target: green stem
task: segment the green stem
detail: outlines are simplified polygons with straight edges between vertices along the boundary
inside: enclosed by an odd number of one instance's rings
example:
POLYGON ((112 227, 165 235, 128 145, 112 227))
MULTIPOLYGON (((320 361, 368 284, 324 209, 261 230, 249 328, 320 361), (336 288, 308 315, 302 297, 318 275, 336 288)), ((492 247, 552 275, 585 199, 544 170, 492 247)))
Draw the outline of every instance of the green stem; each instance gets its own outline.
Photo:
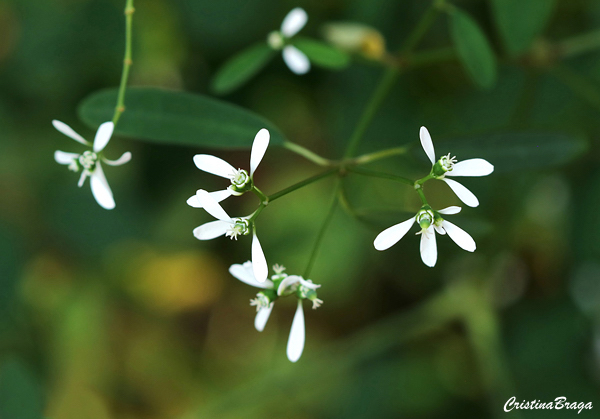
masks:
MULTIPOLYGON (((350 138, 346 152, 344 157, 349 157, 354 154, 360 142, 376 114, 392 87, 400 73, 400 67, 393 67, 386 70, 380 82, 371 97, 353 133, 350 138)), ((437 16, 438 12, 444 4, 444 0, 435 0, 428 9, 411 33, 405 42, 400 51, 402 55, 408 54, 416 47, 437 16)))
POLYGON ((443 47, 443 48, 421 51, 417 53, 411 55, 407 59, 407 64, 411 69, 441 63, 439 62, 449 61, 453 60, 457 58, 456 51, 454 47, 443 47))
POLYGON ((559 56, 563 58, 569 58, 577 55, 594 51, 600 49, 600 29, 592 32, 575 36, 564 40, 558 43, 556 47, 559 56))
POLYGON ((267 197, 267 201, 270 202, 275 200, 294 191, 319 180, 326 177, 338 172, 339 169, 336 167, 306 179, 288 187, 267 197))
POLYGON ((117 102, 113 118, 114 125, 116 125, 125 109, 124 101, 127 83, 132 62, 132 25, 134 9, 133 0, 127 0, 125 9, 126 23, 126 31, 125 54, 123 63, 123 67, 119 89, 117 102))
POLYGON ((365 176, 386 179, 397 181, 408 185, 413 186, 414 182, 410 179, 395 175, 361 168, 353 167, 348 167, 345 169, 349 172, 354 173, 365 176))
POLYGON ((304 278, 308 278, 314 265, 318 252, 326 231, 332 219, 338 204, 338 192, 341 183, 341 179, 338 179, 334 191, 330 207, 326 216, 320 228, 308 262, 304 274, 304 278))
POLYGON ((269 198, 259 189, 255 186, 253 186, 252 191, 254 194, 258 196, 261 201, 262 204, 267 205, 269 201, 269 198))
POLYGON ((420 187, 415 189, 421 200, 424 205, 429 205, 425 196, 423 189, 420 187))
POLYGON ((320 166, 331 166, 335 163, 330 160, 320 156, 310 150, 299 145, 288 141, 285 141, 283 144, 284 147, 293 152, 320 166))
POLYGON ((249 216, 249 221, 252 222, 254 221, 266 206, 267 204, 266 202, 262 202, 258 208, 249 216))
POLYGON ((409 147, 407 146, 403 146, 379 151, 359 156, 355 158, 351 159, 346 162, 348 164, 352 164, 359 165, 369 163, 381 159, 397 155, 403 155, 408 151, 409 147))
POLYGON ((431 179, 434 179, 434 177, 432 173, 429 174, 423 178, 420 179, 414 182, 415 185, 417 185, 421 186, 427 181, 431 179))

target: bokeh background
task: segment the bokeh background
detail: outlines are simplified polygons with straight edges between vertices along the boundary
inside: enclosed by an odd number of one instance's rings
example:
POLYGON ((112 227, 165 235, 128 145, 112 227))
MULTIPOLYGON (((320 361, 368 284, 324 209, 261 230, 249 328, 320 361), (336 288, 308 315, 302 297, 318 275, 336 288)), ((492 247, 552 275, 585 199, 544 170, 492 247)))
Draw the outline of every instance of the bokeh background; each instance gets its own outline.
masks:
MULTIPOLYGON (((0 0, 0 416, 4 418, 124 418, 430 418, 499 417, 507 399, 551 401, 560 396, 595 405, 580 415, 598 417, 600 368, 600 169, 598 165, 600 102, 600 1, 558 0, 539 37, 519 54, 507 54, 489 1, 461 0, 453 2, 474 17, 492 44, 499 61, 498 80, 490 90, 478 89, 455 57, 404 72, 361 143, 361 152, 411 144, 411 153, 373 164, 370 168, 418 179, 430 170, 417 138, 419 126, 428 126, 440 155, 447 140, 503 135, 517 145, 492 176, 463 182, 478 195, 481 205, 451 219, 474 236, 479 249, 473 254, 462 251, 446 237, 438 238, 439 260, 434 269, 422 265, 417 238, 410 234, 386 253, 373 250, 372 239, 384 228, 409 217, 420 206, 416 194, 400 183, 348 175, 343 186, 353 211, 337 209, 311 275, 325 304, 317 311, 306 309, 307 344, 301 361, 291 365, 284 353, 295 302, 279 301, 263 334, 253 328, 254 309, 247 304, 256 291, 227 274, 228 265, 248 260, 250 240, 198 242, 191 231, 211 217, 184 203, 198 188, 221 189, 222 180, 198 171, 191 160, 195 153, 218 154, 239 168, 247 165, 249 150, 223 151, 161 145, 115 136, 109 148, 113 158, 130 149, 134 157, 130 164, 106 170, 118 207, 110 212, 97 206, 87 186, 76 188, 78 176, 53 162, 53 150, 78 151, 78 145, 52 128, 51 119, 61 119, 89 139, 95 132, 77 119, 77 105, 90 93, 119 83, 124 45, 123 0, 0 0), (581 34, 589 34, 582 50, 565 58, 546 54, 550 47, 581 34), (539 135, 543 156, 519 155, 516 132, 539 135)), ((135 2, 132 85, 159 86, 209 94, 210 78, 227 58, 276 29, 289 9, 302 5, 310 17, 303 33, 318 38, 325 22, 358 21, 379 29, 390 51, 398 49, 430 2, 422 0, 310 0, 297 2, 268 0, 148 0, 135 2)), ((306 76, 294 76, 278 58, 248 84, 223 99, 255 111, 275 123, 289 139, 332 159, 339 157, 383 69, 361 58, 339 73, 316 68, 306 76)), ((331 199, 333 179, 324 180, 272 203, 257 221, 268 262, 284 264, 290 273, 302 273, 331 199)), ((312 164, 282 148, 270 148, 255 178, 263 191, 270 194, 319 171, 312 164)), ((452 47, 446 16, 440 15, 418 49, 452 47)), ((438 208, 460 203, 445 185, 427 184, 429 201, 438 208)), ((226 202, 229 214, 250 213, 257 203, 252 195, 226 202)), ((576 411, 511 411, 516 418, 574 417, 576 411)), ((493 151, 479 153, 495 164, 493 151)))

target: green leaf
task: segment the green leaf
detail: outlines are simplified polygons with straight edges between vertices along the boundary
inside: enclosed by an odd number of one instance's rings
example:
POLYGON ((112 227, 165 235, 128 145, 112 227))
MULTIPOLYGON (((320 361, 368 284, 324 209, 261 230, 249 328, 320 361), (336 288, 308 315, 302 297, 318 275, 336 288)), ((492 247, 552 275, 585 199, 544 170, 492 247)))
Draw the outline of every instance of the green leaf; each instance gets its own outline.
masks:
POLYGON ((487 39, 478 25, 469 15, 455 7, 451 13, 450 18, 451 34, 459 56, 465 68, 474 82, 481 87, 487 89, 492 87, 495 83, 497 76, 496 58, 487 39))
POLYGON ((274 55, 275 51, 263 42, 254 45, 231 57, 217 72, 211 83, 212 90, 218 94, 226 94, 238 88, 258 73, 271 59, 274 55))
POLYGON ((505 46, 508 53, 513 56, 528 49, 535 38, 545 29, 555 7, 556 0, 491 0, 495 21, 505 46))
POLYGON ((482 137, 474 138, 467 140, 453 140, 436 144, 436 151, 439 156, 449 152, 460 161, 472 158, 482 158, 487 160, 495 166, 495 173, 504 173, 522 170, 530 170, 557 166, 568 163, 577 157, 585 150, 587 145, 584 140, 559 133, 505 133, 482 137))
POLYGON ((8 359, 2 365, 0 369, 0 418, 25 419, 43 419, 43 398, 40 386, 28 369, 23 363, 16 359, 8 359))
POLYGON ((313 64, 330 69, 342 69, 348 66, 350 59, 348 54, 334 47, 319 41, 307 38, 294 38, 293 45, 303 52, 313 64))
MULTIPOLYGON (((237 106, 205 96, 154 88, 131 88, 127 90, 125 102, 126 108, 116 128, 116 134, 160 143, 202 147, 225 148, 250 148, 257 132, 262 128, 267 128, 271 135, 271 144, 281 144, 285 138, 278 129, 259 115, 237 106)), ((111 120, 117 98, 117 88, 97 92, 84 99, 77 109, 81 120, 95 129, 103 122, 111 120)))

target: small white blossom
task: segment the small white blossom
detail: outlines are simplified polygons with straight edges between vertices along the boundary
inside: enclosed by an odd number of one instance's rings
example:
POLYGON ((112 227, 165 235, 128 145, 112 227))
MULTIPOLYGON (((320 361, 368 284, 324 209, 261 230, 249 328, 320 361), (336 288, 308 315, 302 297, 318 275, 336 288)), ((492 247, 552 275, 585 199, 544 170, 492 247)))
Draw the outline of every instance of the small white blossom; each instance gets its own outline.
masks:
MULTIPOLYGON (((194 157, 194 162, 199 169, 204 171, 230 180, 231 184, 227 189, 210 193, 214 200, 220 202, 232 195, 238 196, 252 189, 253 185, 253 175, 261 161, 269 145, 270 135, 268 130, 263 128, 256 135, 252 147, 250 159, 250 174, 242 169, 236 169, 225 161, 217 157, 211 155, 199 154, 194 157)), ((187 200, 188 205, 197 208, 203 207, 198 200, 196 194, 187 200)))
POLYGON ((374 242, 374 247, 380 251, 388 249, 399 241, 410 229, 415 222, 422 228, 416 235, 421 235, 420 250, 421 258, 425 265, 432 267, 436 264, 437 258, 437 250, 435 232, 441 235, 447 234, 458 246, 467 251, 472 252, 476 250, 476 244, 470 235, 460 228, 441 217, 440 214, 446 215, 457 214, 462 208, 455 206, 450 207, 437 211, 433 211, 429 206, 424 206, 415 216, 405 221, 388 228, 380 233, 376 238, 374 242))
POLYGON ((308 17, 306 12, 301 8, 297 7, 290 11, 283 20, 280 30, 271 32, 268 36, 267 41, 268 45, 275 50, 282 50, 282 54, 284 61, 291 71, 299 75, 307 73, 310 69, 310 62, 307 56, 296 47, 288 43, 289 39, 296 35, 306 24, 308 17))
POLYGON ((295 294, 298 298, 298 303, 291 328, 286 351, 289 360, 294 363, 300 358, 304 348, 305 340, 305 323, 302 302, 304 298, 313 301, 313 309, 318 307, 324 302, 317 298, 315 290, 321 286, 304 279, 297 275, 288 275, 284 273, 285 268, 275 264, 273 268, 276 273, 270 279, 260 282, 256 279, 252 262, 248 261, 243 264, 235 264, 230 267, 229 272, 239 280, 249 285, 266 290, 258 293, 256 298, 250 301, 250 306, 257 306, 257 314, 255 318, 255 327, 259 332, 263 331, 274 305, 274 300, 281 296, 295 294))
POLYGON ((86 178, 90 176, 90 184, 93 195, 99 205, 106 209, 113 209, 115 204, 112 192, 109 186, 101 166, 101 161, 112 166, 118 166, 126 163, 131 160, 131 152, 126 152, 118 160, 109 160, 104 157, 103 152, 111 137, 114 129, 114 124, 111 122, 104 123, 99 127, 95 137, 93 145, 78 134, 71 127, 60 121, 53 119, 52 124, 58 131, 80 143, 93 148, 80 154, 76 153, 72 153, 56 150, 54 156, 57 163, 64 165, 68 165, 68 169, 75 172, 82 171, 78 184, 80 188, 84 183, 86 178))
MULTIPOLYGON (((210 240, 224 235, 236 240, 239 235, 248 235, 250 232, 250 222, 247 217, 231 218, 214 198, 206 190, 199 190, 197 193, 197 198, 204 209, 217 220, 202 225, 194 229, 193 233, 196 238, 200 240, 210 240)), ((268 274, 268 267, 265 256, 257 236, 255 228, 253 224, 252 233, 253 237, 252 244, 252 257, 254 273, 255 278, 260 282, 264 282, 267 278, 268 274)))
POLYGON ((487 176, 493 172, 494 166, 485 160, 480 158, 470 159, 458 162, 455 157, 451 157, 451 154, 443 156, 436 162, 433 143, 430 134, 424 126, 420 128, 420 138, 421 144, 425 152, 432 164, 432 173, 436 179, 444 181, 454 192, 462 202, 471 207, 477 207, 479 202, 476 196, 459 182, 446 178, 446 176, 468 176, 472 177, 487 176))

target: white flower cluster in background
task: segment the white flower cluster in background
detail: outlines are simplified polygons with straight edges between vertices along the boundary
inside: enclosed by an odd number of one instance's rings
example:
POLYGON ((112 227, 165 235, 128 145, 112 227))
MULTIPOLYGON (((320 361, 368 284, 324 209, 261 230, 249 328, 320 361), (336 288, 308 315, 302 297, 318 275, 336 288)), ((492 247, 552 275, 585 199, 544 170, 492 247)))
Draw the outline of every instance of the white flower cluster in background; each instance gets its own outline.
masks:
POLYGON ((289 44, 289 40, 293 37, 306 25, 308 18, 307 14, 303 9, 298 7, 290 11, 285 17, 282 23, 280 30, 271 32, 267 38, 267 42, 270 47, 277 51, 281 50, 284 61, 291 71, 299 75, 307 73, 310 69, 310 62, 308 58, 304 53, 294 46, 289 44))

